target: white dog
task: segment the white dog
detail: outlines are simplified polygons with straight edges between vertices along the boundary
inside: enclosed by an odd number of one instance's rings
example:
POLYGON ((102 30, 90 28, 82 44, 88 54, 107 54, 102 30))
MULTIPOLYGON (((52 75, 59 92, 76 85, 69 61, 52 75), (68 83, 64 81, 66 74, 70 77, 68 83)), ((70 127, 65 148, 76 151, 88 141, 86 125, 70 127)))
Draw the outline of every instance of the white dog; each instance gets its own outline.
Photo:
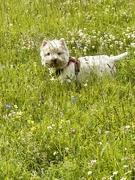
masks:
POLYGON ((115 56, 100 55, 98 56, 89 56, 81 57, 76 60, 75 58, 69 56, 69 52, 64 39, 59 39, 61 40, 43 41, 40 51, 42 65, 50 69, 50 74, 52 74, 52 69, 54 69, 56 74, 58 77, 60 81, 66 81, 64 80, 70 81, 73 79, 75 79, 81 82, 83 82, 89 77, 91 73, 94 73, 101 77, 105 74, 113 75, 116 70, 115 64, 128 55, 128 52, 115 56))

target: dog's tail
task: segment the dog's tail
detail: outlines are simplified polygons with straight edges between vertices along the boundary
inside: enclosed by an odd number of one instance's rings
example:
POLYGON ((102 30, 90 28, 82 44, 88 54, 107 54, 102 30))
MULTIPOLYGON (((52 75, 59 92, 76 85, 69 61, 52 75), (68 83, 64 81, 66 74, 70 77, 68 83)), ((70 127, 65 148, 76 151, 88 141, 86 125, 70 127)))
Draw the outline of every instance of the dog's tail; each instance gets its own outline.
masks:
POLYGON ((110 57, 110 62, 115 62, 113 63, 118 62, 122 59, 125 58, 128 54, 128 52, 125 52, 125 53, 115 56, 110 57))

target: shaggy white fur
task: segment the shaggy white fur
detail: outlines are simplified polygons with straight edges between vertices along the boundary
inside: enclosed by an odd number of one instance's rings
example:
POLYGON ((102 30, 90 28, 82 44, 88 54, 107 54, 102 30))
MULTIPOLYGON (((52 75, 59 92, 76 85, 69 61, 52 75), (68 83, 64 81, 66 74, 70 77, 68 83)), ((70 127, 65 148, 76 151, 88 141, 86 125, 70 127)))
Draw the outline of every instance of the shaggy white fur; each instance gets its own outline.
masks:
POLYGON ((116 63, 128 55, 128 52, 115 56, 100 55, 98 56, 87 56, 78 58, 77 60, 69 56, 69 52, 64 39, 59 39, 61 40, 43 41, 43 42, 40 49, 41 61, 43 66, 45 66, 50 69, 50 73, 52 69, 54 69, 60 81, 65 81, 65 80, 69 81, 73 79, 77 79, 78 81, 83 82, 92 74, 90 73, 94 73, 101 77, 102 76, 106 74, 113 75, 116 71, 116 63))

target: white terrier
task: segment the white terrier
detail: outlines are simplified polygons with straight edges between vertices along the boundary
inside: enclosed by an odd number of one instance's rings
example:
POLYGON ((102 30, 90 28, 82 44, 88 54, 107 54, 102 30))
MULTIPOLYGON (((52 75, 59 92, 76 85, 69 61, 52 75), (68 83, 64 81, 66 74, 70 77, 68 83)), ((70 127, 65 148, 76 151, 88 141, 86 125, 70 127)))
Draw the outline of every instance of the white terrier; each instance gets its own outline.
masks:
POLYGON ((76 60, 75 58, 69 56, 69 52, 64 39, 59 39, 61 40, 43 41, 40 51, 42 65, 50 69, 50 74, 52 74, 52 69, 55 69, 55 72, 58 77, 60 81, 66 81, 64 80, 70 81, 74 79, 78 80, 80 82, 84 82, 89 77, 91 73, 94 73, 101 77, 105 74, 107 74, 111 75, 115 73, 116 69, 115 64, 128 55, 128 52, 115 56, 100 55, 96 56, 89 56, 81 57, 76 60))

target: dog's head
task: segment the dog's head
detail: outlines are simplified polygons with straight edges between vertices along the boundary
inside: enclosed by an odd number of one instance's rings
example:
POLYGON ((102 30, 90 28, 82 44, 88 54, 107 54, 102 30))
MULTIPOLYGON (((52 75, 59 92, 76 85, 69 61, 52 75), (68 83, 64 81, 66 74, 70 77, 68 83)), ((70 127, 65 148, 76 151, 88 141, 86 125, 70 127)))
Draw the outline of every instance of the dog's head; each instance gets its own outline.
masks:
POLYGON ((42 65, 47 67, 48 68, 62 69, 68 64, 69 58, 69 54, 68 49, 67 47, 64 39, 61 39, 59 40, 45 41, 45 39, 42 43, 40 50, 41 50, 40 52, 42 65))

